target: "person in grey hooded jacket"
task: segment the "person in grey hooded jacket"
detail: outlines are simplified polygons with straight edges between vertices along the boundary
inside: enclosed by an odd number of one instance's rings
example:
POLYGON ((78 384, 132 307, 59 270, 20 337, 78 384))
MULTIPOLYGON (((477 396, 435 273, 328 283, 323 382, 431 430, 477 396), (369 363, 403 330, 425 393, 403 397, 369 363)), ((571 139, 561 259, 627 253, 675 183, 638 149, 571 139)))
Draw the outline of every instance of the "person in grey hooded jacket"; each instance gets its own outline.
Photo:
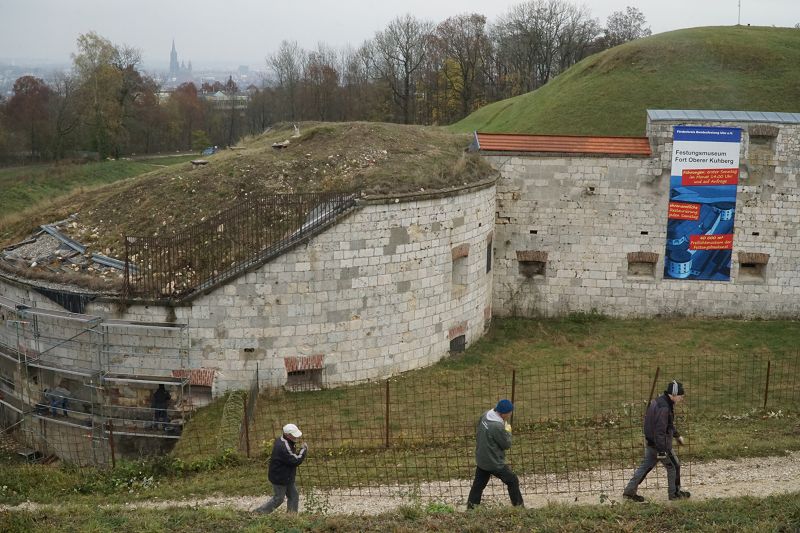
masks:
POLYGON ((491 476, 498 477, 506 486, 513 506, 522 506, 523 502, 518 478, 505 463, 505 453, 512 445, 511 427, 508 421, 513 410, 513 405, 511 401, 504 399, 498 402, 495 408, 488 411, 482 416, 477 425, 476 440, 476 474, 468 497, 467 508, 473 508, 481 503, 482 494, 491 476))

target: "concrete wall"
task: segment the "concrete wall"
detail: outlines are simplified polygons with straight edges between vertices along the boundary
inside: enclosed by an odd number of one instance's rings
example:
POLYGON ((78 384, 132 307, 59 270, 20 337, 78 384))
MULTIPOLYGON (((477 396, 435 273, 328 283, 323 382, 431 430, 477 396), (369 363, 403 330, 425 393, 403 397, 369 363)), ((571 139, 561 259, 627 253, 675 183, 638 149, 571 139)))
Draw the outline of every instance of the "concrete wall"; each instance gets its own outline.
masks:
POLYGON ((486 157, 502 173, 497 185, 496 253, 493 307, 497 315, 556 316, 577 312, 597 312, 618 317, 643 317, 663 315, 694 315, 710 317, 796 317, 800 308, 800 279, 796 276, 800 249, 800 194, 797 189, 800 164, 800 132, 798 126, 715 123, 707 125, 743 127, 743 133, 731 281, 722 282, 663 280, 673 123, 659 122, 648 125, 653 158, 573 157, 539 155, 486 157), (769 254, 765 280, 752 279, 739 272, 739 252, 769 254), (653 277, 629 273, 628 253, 643 252, 658 254, 653 277), (527 277, 520 273, 519 250, 538 260, 547 257, 544 275, 527 277), (763 136, 751 143, 751 132, 763 136))

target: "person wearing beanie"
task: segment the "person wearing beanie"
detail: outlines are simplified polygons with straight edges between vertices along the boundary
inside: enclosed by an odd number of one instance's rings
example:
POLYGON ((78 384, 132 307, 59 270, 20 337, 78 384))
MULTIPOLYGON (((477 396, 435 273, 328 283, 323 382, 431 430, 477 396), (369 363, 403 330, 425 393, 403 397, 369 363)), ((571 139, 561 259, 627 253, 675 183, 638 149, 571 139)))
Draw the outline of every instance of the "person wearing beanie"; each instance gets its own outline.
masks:
POLYGON ((678 444, 684 444, 684 440, 674 426, 674 405, 683 400, 685 394, 683 384, 673 379, 667 386, 663 394, 651 401, 646 413, 643 426, 646 443, 643 461, 633 475, 623 492, 623 498, 637 502, 644 502, 645 498, 637 493, 638 487, 649 473, 660 461, 667 470, 668 490, 668 500, 686 499, 690 497, 690 493, 681 489, 680 470, 680 463, 673 451, 673 439, 677 440, 678 444))
POLYGON ((519 479, 505 463, 505 453, 512 445, 511 427, 508 422, 514 407, 511 401, 502 398, 497 404, 495 408, 488 411, 481 417, 477 425, 476 438, 476 468, 475 477, 468 497, 467 508, 471 509, 480 504, 483 492, 491 476, 497 477, 506 485, 511 502, 515 506, 523 506, 523 500, 520 490, 519 479))
POLYGON ((273 486, 273 497, 254 511, 265 514, 270 513, 283 503, 284 499, 288 497, 287 508, 288 512, 294 513, 298 512, 299 502, 299 495, 295 483, 297 467, 303 462, 307 454, 307 444, 303 442, 298 453, 296 449, 298 441, 303 434, 295 424, 290 423, 283 426, 281 437, 275 440, 269 464, 268 477, 273 486))

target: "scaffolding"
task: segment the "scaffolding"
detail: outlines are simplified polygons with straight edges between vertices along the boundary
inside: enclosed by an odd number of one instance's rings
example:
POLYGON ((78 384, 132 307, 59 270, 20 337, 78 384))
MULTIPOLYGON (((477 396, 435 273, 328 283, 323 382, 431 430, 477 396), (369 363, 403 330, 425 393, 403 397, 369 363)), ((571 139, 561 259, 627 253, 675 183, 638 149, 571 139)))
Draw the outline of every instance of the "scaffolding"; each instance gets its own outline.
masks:
POLYGON ((193 410, 190 381, 188 376, 190 339, 187 324, 144 322, 106 319, 98 316, 34 307, 0 296, 0 428, 7 428, 31 456, 54 456, 81 465, 113 465, 117 457, 159 454, 168 451, 180 437, 183 425, 193 410))

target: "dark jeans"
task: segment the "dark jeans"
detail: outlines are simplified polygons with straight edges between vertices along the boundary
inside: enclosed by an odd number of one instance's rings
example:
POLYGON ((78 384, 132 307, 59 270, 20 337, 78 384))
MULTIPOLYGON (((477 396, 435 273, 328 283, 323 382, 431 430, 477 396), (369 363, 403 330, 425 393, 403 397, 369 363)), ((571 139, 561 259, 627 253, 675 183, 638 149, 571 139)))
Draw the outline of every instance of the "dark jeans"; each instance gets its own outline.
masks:
POLYGON ((67 398, 57 397, 59 398, 53 398, 50 400, 51 412, 52 416, 56 416, 58 408, 61 408, 62 412, 63 412, 63 416, 68 416, 67 407, 67 398))
POLYGON ((512 505, 517 506, 523 505, 523 499, 520 491, 519 480, 506 464, 503 468, 497 471, 489 471, 476 467, 475 477, 468 498, 467 507, 470 508, 480 504, 483 492, 489 481, 491 476, 499 478, 507 487, 508 492, 512 505))
POLYGON ((674 495, 681 489, 680 472, 680 463, 671 449, 666 452, 664 458, 659 458, 656 448, 651 446, 646 446, 643 460, 624 490, 624 494, 629 495, 635 495, 640 484, 659 461, 663 464, 667 472, 668 488, 668 495, 674 495))
POLYGON ((284 499, 288 496, 287 507, 287 511, 293 513, 298 512, 299 502, 299 495, 294 482, 288 485, 277 485, 273 484, 273 497, 261 506, 255 509, 255 512, 267 514, 270 513, 283 503, 284 499))

